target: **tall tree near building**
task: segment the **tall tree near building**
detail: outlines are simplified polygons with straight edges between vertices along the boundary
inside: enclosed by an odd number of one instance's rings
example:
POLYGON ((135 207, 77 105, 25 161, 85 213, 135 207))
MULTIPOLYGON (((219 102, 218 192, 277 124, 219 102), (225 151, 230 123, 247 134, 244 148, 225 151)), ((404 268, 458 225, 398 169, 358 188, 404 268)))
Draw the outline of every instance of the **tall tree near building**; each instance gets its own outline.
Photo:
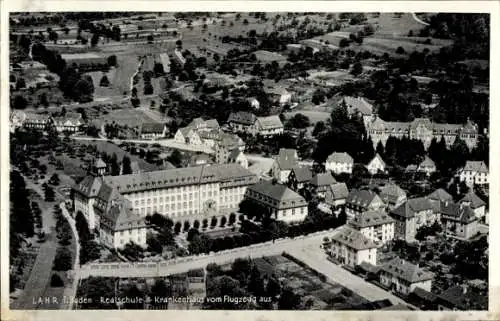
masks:
POLYGON ((113 153, 112 157, 111 158, 111 175, 114 176, 120 175, 120 166, 119 166, 116 153, 113 153))
POLYGON ((129 157, 125 155, 124 156, 122 160, 122 175, 132 174, 131 161, 129 157))

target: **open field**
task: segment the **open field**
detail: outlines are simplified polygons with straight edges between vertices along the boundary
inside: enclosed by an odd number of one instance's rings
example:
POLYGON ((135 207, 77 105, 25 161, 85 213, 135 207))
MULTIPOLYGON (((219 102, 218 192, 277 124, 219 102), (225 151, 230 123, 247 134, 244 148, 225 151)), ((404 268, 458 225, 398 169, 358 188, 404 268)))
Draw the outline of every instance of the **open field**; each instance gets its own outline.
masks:
POLYGON ((296 111, 288 112, 284 113, 285 117, 288 119, 292 117, 297 114, 302 114, 308 117, 313 124, 318 122, 321 121, 326 122, 328 118, 329 120, 330 114, 331 113, 319 111, 305 110, 298 110, 296 111))
POLYGON ((261 61, 265 63, 275 61, 281 62, 287 60, 285 59, 287 58, 280 54, 264 50, 259 50, 254 52, 255 56, 256 56, 257 60, 261 61))
POLYGON ((108 114, 101 116, 95 120, 93 122, 100 127, 103 123, 108 122, 110 123, 114 121, 115 122, 122 125, 127 125, 130 129, 138 126, 145 122, 155 122, 154 119, 149 116, 141 110, 130 108, 132 109, 119 109, 110 111, 108 114))

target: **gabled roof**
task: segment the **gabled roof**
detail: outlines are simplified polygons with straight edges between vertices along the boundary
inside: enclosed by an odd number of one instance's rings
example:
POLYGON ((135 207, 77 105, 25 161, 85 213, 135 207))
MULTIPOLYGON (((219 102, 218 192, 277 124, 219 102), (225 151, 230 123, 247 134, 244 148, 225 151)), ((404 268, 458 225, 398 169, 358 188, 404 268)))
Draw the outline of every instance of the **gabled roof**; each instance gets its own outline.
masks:
POLYGON ((488 173, 488 168, 486 164, 482 161, 467 161, 463 169, 463 171, 469 171, 481 173, 488 173))
POLYGON ((440 188, 428 195, 429 200, 440 201, 444 202, 445 201, 449 201, 453 200, 453 197, 447 192, 444 189, 440 188))
POLYGON ((209 119, 205 121, 205 123, 206 127, 212 129, 217 129, 217 130, 221 127, 216 119, 209 119))
POLYGON ((374 162, 378 159, 384 168, 385 166, 386 168, 386 164, 379 154, 377 153, 374 157, 370 162, 368 165, 368 166, 374 162))
POLYGON ((51 116, 47 114, 28 113, 24 114, 26 115, 25 120, 29 122, 29 121, 33 121, 37 122, 42 121, 47 121, 51 119, 51 116))
POLYGON ((379 189, 381 190, 380 194, 380 197, 386 202, 392 203, 396 203, 399 198, 402 197, 406 197, 406 192, 397 185, 398 184, 392 183, 388 183, 379 189))
POLYGON ((349 192, 347 186, 345 183, 338 183, 340 182, 330 185, 330 187, 327 191, 327 197, 329 197, 328 195, 330 194, 333 200, 344 199, 348 198, 349 192))
POLYGON ((427 156, 426 155, 424 159, 419 165, 419 167, 434 167, 436 166, 434 162, 434 161, 427 156))
POLYGON ((296 167, 298 167, 298 160, 296 156, 297 153, 295 149, 285 149, 283 148, 279 150, 279 154, 275 160, 281 170, 290 170, 296 167))
POLYGON ((310 181, 312 177, 312 172, 310 168, 306 167, 296 167, 292 169, 292 170, 298 183, 302 183, 310 181))
POLYGON ((261 117, 257 118, 257 120, 263 130, 266 130, 279 128, 283 128, 283 124, 280 119, 278 115, 271 115, 273 116, 261 117))
POLYGON ((415 198, 407 200, 407 201, 391 211, 391 213, 397 216, 401 217, 410 218, 414 217, 416 213, 428 210, 432 210, 433 208, 432 204, 429 199, 423 197, 415 198))
POLYGON ((290 189, 286 186, 282 184, 275 183, 271 181, 263 181, 250 186, 247 189, 247 193, 254 192, 267 197, 271 200, 270 204, 279 209, 295 207, 303 206, 307 206, 307 201, 299 194, 290 189))
POLYGON ((412 292, 413 295, 428 302, 435 302, 438 298, 439 297, 435 294, 419 287, 417 286, 412 292))
POLYGON ((472 191, 474 190, 470 190, 460 201, 460 203, 467 203, 473 209, 475 209, 486 205, 487 204, 472 191))
POLYGON ((486 305, 488 301, 487 297, 478 296, 477 292, 471 290, 467 288, 467 286, 456 285, 449 288, 437 296, 440 302, 443 303, 450 308, 456 308, 460 310, 466 310, 470 309, 470 302, 474 301, 475 303, 479 300, 485 301, 486 305))
POLYGON ((362 250, 376 248, 379 246, 375 242, 365 236, 360 232, 353 228, 347 225, 343 225, 335 230, 333 234, 330 239, 338 242, 356 250, 362 250))
POLYGON ((462 223, 467 224, 476 220, 477 219, 473 210, 468 206, 463 205, 450 202, 441 202, 441 214, 442 219, 450 219, 454 221, 458 221, 462 223))
POLYGON ((239 111, 241 112, 234 112, 230 114, 228 121, 228 123, 232 123, 230 122, 246 125, 252 125, 256 123, 257 117, 252 113, 247 112, 243 112, 239 111))
POLYGON ((400 258, 396 258, 381 267, 381 271, 382 270, 390 274, 406 281, 411 284, 424 281, 431 280, 434 278, 434 274, 430 272, 425 271, 417 266, 411 263, 400 258))
POLYGON ((356 215, 354 219, 350 221, 351 225, 356 228, 363 228, 373 226, 377 226, 385 224, 390 224, 396 222, 388 214, 383 211, 366 211, 356 215))
POLYGON ((236 160, 239 155, 243 153, 242 151, 237 148, 234 148, 229 155, 228 159, 231 160, 236 160))
POLYGON ((165 124, 161 123, 143 123, 141 126, 141 131, 140 129, 141 134, 148 133, 163 133, 163 132, 165 128, 165 124))
POLYGON ((335 152, 331 154, 330 154, 327 159, 326 162, 329 163, 340 163, 345 164, 343 163, 353 164, 353 159, 349 154, 344 152, 340 153, 335 152))
POLYGON ((107 167, 106 163, 102 160, 103 159, 99 157, 96 162, 95 165, 96 168, 105 168, 107 167))
POLYGON ((182 134, 184 137, 188 137, 191 131, 194 131, 194 128, 189 126, 185 126, 187 127, 179 128, 179 130, 182 134))
POLYGON ((365 208, 369 207, 369 206, 373 201, 378 200, 376 199, 381 200, 379 196, 374 192, 369 190, 352 190, 349 194, 346 200, 347 203, 351 203, 351 204, 365 208))
POLYGON ((332 176, 330 172, 327 173, 319 173, 313 176, 311 180, 311 185, 315 187, 322 187, 331 185, 336 183, 336 179, 332 176))
POLYGON ((98 177, 91 176, 87 176, 79 183, 75 185, 73 189, 76 191, 81 193, 87 197, 91 198, 97 196, 103 184, 103 182, 102 178, 98 177))

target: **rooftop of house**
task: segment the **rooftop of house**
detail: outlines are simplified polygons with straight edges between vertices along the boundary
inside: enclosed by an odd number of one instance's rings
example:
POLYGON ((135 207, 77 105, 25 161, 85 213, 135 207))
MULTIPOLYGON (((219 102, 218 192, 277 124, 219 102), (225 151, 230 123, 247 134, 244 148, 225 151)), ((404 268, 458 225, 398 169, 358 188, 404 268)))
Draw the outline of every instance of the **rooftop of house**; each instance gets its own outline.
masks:
POLYGON ((311 180, 312 176, 312 172, 310 168, 302 166, 298 167, 296 167, 292 169, 292 171, 298 183, 303 183, 308 182, 311 180))
POLYGON ((465 204, 469 204, 469 206, 473 209, 475 209, 486 205, 486 202, 482 200, 479 196, 476 195, 472 189, 460 200, 460 203, 465 204))
POLYGON ((239 111, 241 112, 235 112, 231 113, 228 119, 228 123, 236 123, 245 125, 249 126, 255 124, 257 118, 253 113, 245 112, 239 111))
POLYGON ((488 297, 481 296, 471 289, 466 285, 456 285, 449 288, 437 296, 440 303, 445 305, 449 308, 455 308, 461 310, 470 310, 470 302, 477 302, 478 300, 485 301, 485 305, 487 305, 488 297))
POLYGON ((289 188, 285 185, 276 183, 272 181, 261 181, 247 188, 248 193, 254 192, 258 194, 263 195, 271 199, 273 204, 278 208, 287 208, 292 207, 307 206, 306 200, 299 194, 295 192, 289 188))
POLYGON ((270 115, 272 116, 262 117, 258 117, 257 119, 259 123, 263 130, 266 130, 279 128, 283 128, 283 124, 280 119, 279 116, 275 115, 270 115))
POLYGON ((428 198, 424 197, 415 198, 409 199, 405 202, 396 208, 391 211, 393 215, 405 218, 411 218, 415 216, 415 214, 423 211, 432 210, 433 208, 432 204, 428 198))
POLYGON ((477 219, 473 210, 468 206, 461 204, 457 204, 453 202, 441 202, 441 216, 442 220, 445 219, 449 219, 460 222, 466 224, 473 222, 477 219))
POLYGON ((381 225, 386 224, 390 224, 395 222, 386 212, 382 211, 367 211, 359 214, 355 216, 355 217, 350 223, 353 227, 358 228, 362 228, 381 225))
POLYGON ((161 133, 163 132, 165 128, 165 124, 161 123, 151 122, 153 123, 142 123, 141 128, 140 130, 141 134, 152 133, 161 133))
POLYGON ((402 197, 406 197, 406 192, 400 187, 397 184, 393 183, 388 183, 384 185, 384 186, 380 188, 380 197, 385 201, 391 203, 395 203, 399 200, 398 199, 402 197))
POLYGON ((51 119, 51 116, 47 114, 29 113, 24 114, 26 115, 25 120, 28 121, 46 121, 51 119))
POLYGON ((234 148, 230 153, 228 158, 231 162, 232 159, 233 161, 237 159, 240 154, 244 154, 243 153, 239 148, 234 148))
POLYGON ((327 198, 331 196, 332 199, 335 200, 341 199, 345 199, 349 196, 349 191, 346 184, 344 183, 337 182, 337 183, 330 185, 330 187, 326 194, 327 194, 327 198))
POLYGON ((382 266, 381 265, 381 270, 386 272, 396 277, 406 281, 411 284, 425 281, 434 279, 434 274, 430 272, 426 271, 422 269, 418 266, 400 258, 396 258, 391 261, 382 266))
POLYGON ((371 164, 375 163, 377 161, 381 163, 379 164, 382 164, 385 168, 386 164, 379 154, 377 153, 374 157, 370 162, 368 166, 371 164))
POLYGON ((296 167, 298 167, 298 160, 297 151, 294 149, 285 149, 283 148, 279 150, 279 153, 276 159, 276 161, 278 165, 281 170, 290 170, 296 167))
POLYGON ((440 188, 428 195, 428 197, 429 199, 435 201, 449 201, 453 200, 453 197, 447 192, 444 189, 440 188))
POLYGON ((463 169, 463 171, 470 171, 480 173, 488 173, 488 168, 486 164, 482 161, 467 161, 463 169))
POLYGON ((381 130, 394 133, 405 133, 411 130, 415 130, 420 127, 432 132, 433 134, 448 135, 456 135, 463 131, 466 132, 474 133, 478 130, 476 125, 470 121, 465 124, 448 124, 434 123, 426 118, 416 118, 411 122, 393 122, 385 121, 375 115, 374 115, 367 124, 367 128, 372 129, 381 130))
POLYGON ((370 190, 365 190, 355 189, 350 192, 346 200, 347 203, 350 203, 354 205, 363 207, 367 207, 375 200, 380 199, 378 195, 374 192, 370 190))
POLYGON ((329 186, 336 183, 335 179, 330 172, 326 173, 319 173, 313 176, 310 182, 312 186, 317 187, 322 187, 329 186))
POLYGON ((370 249, 379 247, 373 241, 362 234, 362 233, 348 225, 343 225, 335 230, 333 234, 330 238, 332 241, 336 241, 347 246, 348 247, 357 250, 363 250, 370 249))
POLYGON ((435 165, 434 161, 427 156, 426 155, 424 159, 419 165, 419 167, 435 167, 435 165))
POLYGON ((343 152, 341 153, 335 152, 331 154, 330 154, 327 159, 326 162, 330 163, 353 164, 353 158, 347 153, 343 152))

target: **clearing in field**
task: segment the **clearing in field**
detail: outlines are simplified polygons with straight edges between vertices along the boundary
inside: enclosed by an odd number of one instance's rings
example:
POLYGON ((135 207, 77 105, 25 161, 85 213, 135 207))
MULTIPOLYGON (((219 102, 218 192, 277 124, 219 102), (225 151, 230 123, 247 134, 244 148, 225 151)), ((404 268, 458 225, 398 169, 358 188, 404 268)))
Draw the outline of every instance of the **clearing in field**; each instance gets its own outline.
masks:
POLYGON ((282 55, 278 53, 268 51, 264 50, 259 50, 254 52, 255 56, 256 56, 257 60, 261 61, 265 63, 275 61, 281 62, 279 61, 285 61, 287 58, 282 55))
POLYGON ((126 125, 131 128, 140 126, 142 123, 149 122, 155 122, 155 120, 142 111, 137 109, 121 109, 117 110, 114 110, 105 115, 101 116, 93 122, 99 127, 103 124, 107 122, 109 123, 114 122, 120 125, 126 125))

